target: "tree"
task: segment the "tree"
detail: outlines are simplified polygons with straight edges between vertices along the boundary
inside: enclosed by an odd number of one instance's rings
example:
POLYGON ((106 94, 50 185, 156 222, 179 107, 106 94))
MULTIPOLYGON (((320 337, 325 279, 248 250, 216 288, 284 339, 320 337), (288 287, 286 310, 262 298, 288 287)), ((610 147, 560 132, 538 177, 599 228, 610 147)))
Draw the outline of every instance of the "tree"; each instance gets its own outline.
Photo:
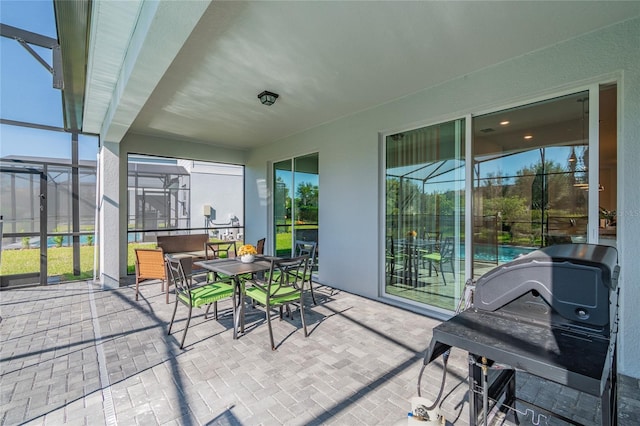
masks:
POLYGON ((283 179, 279 176, 278 176, 275 183, 274 200, 274 214, 276 223, 281 224, 285 223, 286 218, 291 217, 291 199, 289 195, 289 189, 283 179))
POLYGON ((297 190, 297 194, 296 203, 299 207, 304 206, 318 206, 318 195, 319 193, 318 186, 314 185, 309 182, 299 183, 297 190))
POLYGON ((297 216, 297 220, 304 221, 317 222, 318 218, 318 197, 319 191, 317 185, 314 185, 309 182, 304 182, 299 184, 296 193, 297 196, 295 200, 298 212, 297 216))

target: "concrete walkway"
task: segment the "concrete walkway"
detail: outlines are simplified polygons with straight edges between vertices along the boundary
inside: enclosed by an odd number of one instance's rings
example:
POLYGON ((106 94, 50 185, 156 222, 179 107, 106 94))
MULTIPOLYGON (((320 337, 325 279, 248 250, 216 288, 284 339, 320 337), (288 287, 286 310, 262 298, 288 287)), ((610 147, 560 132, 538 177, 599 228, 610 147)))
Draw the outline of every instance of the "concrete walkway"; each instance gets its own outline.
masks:
MULTIPOLYGON (((141 299, 136 303, 132 286, 104 292, 92 283, 78 282, 0 292, 0 357, 0 424, 143 425, 405 425, 411 397, 415 396, 422 359, 431 339, 431 330, 439 321, 384 304, 325 287, 317 287, 318 305, 307 309, 308 338, 304 338, 297 310, 293 320, 273 321, 277 350, 271 352, 263 309, 248 309, 246 333, 236 341, 232 340, 232 320, 229 301, 220 302, 220 319, 204 319, 203 311, 195 311, 183 350, 177 348, 185 323, 186 308, 179 306, 174 334, 165 334, 174 304, 166 305, 158 282, 141 285, 141 299)), ((518 393, 589 425, 599 423, 598 399, 518 373, 518 393)), ((468 425, 466 390, 467 356, 454 348, 449 364, 443 411, 449 424, 468 425)), ((619 415, 622 426, 640 424, 639 381, 627 379, 622 382, 619 415)), ((438 390, 442 372, 440 362, 428 366, 422 381, 423 395, 433 398, 438 390)), ((521 425, 547 419, 520 415, 521 425)), ((547 424, 565 424, 554 419, 547 424)), ((513 424, 508 417, 503 424, 513 424)))

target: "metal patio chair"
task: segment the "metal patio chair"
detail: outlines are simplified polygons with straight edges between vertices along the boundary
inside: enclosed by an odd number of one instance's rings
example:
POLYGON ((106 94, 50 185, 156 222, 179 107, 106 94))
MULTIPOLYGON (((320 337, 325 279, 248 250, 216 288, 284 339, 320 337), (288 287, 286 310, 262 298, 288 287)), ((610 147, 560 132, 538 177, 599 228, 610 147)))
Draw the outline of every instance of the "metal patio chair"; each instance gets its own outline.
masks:
POLYGON ((265 307, 266 316, 269 332, 270 341, 272 350, 276 350, 274 340, 270 312, 272 308, 280 308, 280 318, 282 318, 282 307, 294 303, 299 303, 299 309, 305 337, 308 336, 304 313, 304 280, 309 259, 307 255, 303 255, 289 259, 272 259, 269 273, 265 275, 264 280, 257 278, 245 281, 246 289, 245 294, 255 302, 265 307))
POLYGON ((429 262, 429 271, 435 268, 436 274, 440 272, 442 276, 445 287, 446 285, 446 279, 443 268, 446 266, 451 268, 451 272, 455 281, 454 250, 453 237, 446 237, 440 246, 439 250, 423 255, 423 259, 429 262))
POLYGON ((315 266, 317 250, 317 242, 313 241, 308 241, 296 240, 294 247, 294 257, 307 256, 309 257, 308 265, 304 273, 303 279, 303 283, 308 282, 310 291, 312 298, 313 304, 317 306, 317 304, 313 290, 312 279, 312 274, 314 266, 315 266))
POLYGON ((207 304, 207 309, 205 312, 205 320, 207 317, 209 309, 213 303, 214 309, 214 318, 218 320, 217 301, 227 298, 233 299, 234 290, 233 285, 227 282, 217 281, 207 281, 203 284, 192 284, 193 280, 185 274, 182 262, 185 259, 173 258, 169 255, 165 256, 169 279, 175 285, 176 299, 173 314, 168 329, 168 334, 170 336, 179 302, 188 307, 188 316, 180 346, 182 349, 191 319, 193 308, 199 308, 207 304))

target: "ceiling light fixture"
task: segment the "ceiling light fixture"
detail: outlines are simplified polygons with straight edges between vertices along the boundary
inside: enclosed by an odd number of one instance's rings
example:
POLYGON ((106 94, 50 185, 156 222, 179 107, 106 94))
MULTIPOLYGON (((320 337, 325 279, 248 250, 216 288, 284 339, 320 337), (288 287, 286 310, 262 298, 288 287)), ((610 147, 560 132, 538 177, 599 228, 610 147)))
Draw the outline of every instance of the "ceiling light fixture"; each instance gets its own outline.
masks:
POLYGON ((524 138, 525 140, 529 140, 533 139, 533 136, 531 135, 525 135, 524 138))
POLYGON ((503 121, 502 121, 499 123, 500 125, 505 126, 511 123, 509 122, 511 121, 505 120, 503 121))
POLYGON ((278 94, 267 91, 264 91, 258 95, 258 97, 263 105, 265 105, 270 106, 274 104, 276 100, 279 96, 278 94))

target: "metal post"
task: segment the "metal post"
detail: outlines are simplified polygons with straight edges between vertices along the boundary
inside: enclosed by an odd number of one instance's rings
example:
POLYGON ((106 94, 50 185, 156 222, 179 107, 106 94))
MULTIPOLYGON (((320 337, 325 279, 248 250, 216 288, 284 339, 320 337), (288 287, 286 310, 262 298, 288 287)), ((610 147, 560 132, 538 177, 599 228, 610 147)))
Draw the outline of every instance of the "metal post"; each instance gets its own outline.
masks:
POLYGON ((4 216, 0 215, 0 268, 1 266, 2 251, 3 233, 3 217, 4 216))
POLYGON ((79 210, 80 206, 79 199, 79 171, 78 164, 79 160, 78 149, 78 134, 74 132, 72 135, 72 166, 71 170, 72 176, 72 230, 73 234, 72 238, 73 268, 73 272, 74 276, 79 276, 81 272, 80 261, 80 238, 79 234, 80 230, 80 221, 79 210))
POLYGON ((482 392, 483 404, 484 426, 488 426, 488 396, 489 392, 488 385, 488 375, 487 358, 483 356, 482 359, 482 392))
POLYGON ((47 201, 47 166, 45 163, 43 170, 40 174, 40 194, 39 198, 40 220, 40 285, 45 286, 47 283, 47 252, 48 248, 47 239, 47 220, 48 216, 47 201))
POLYGON ((469 426, 476 426, 478 422, 479 401, 477 392, 480 370, 475 361, 475 356, 471 354, 468 355, 469 371, 468 379, 469 389, 468 393, 469 405, 469 426))

